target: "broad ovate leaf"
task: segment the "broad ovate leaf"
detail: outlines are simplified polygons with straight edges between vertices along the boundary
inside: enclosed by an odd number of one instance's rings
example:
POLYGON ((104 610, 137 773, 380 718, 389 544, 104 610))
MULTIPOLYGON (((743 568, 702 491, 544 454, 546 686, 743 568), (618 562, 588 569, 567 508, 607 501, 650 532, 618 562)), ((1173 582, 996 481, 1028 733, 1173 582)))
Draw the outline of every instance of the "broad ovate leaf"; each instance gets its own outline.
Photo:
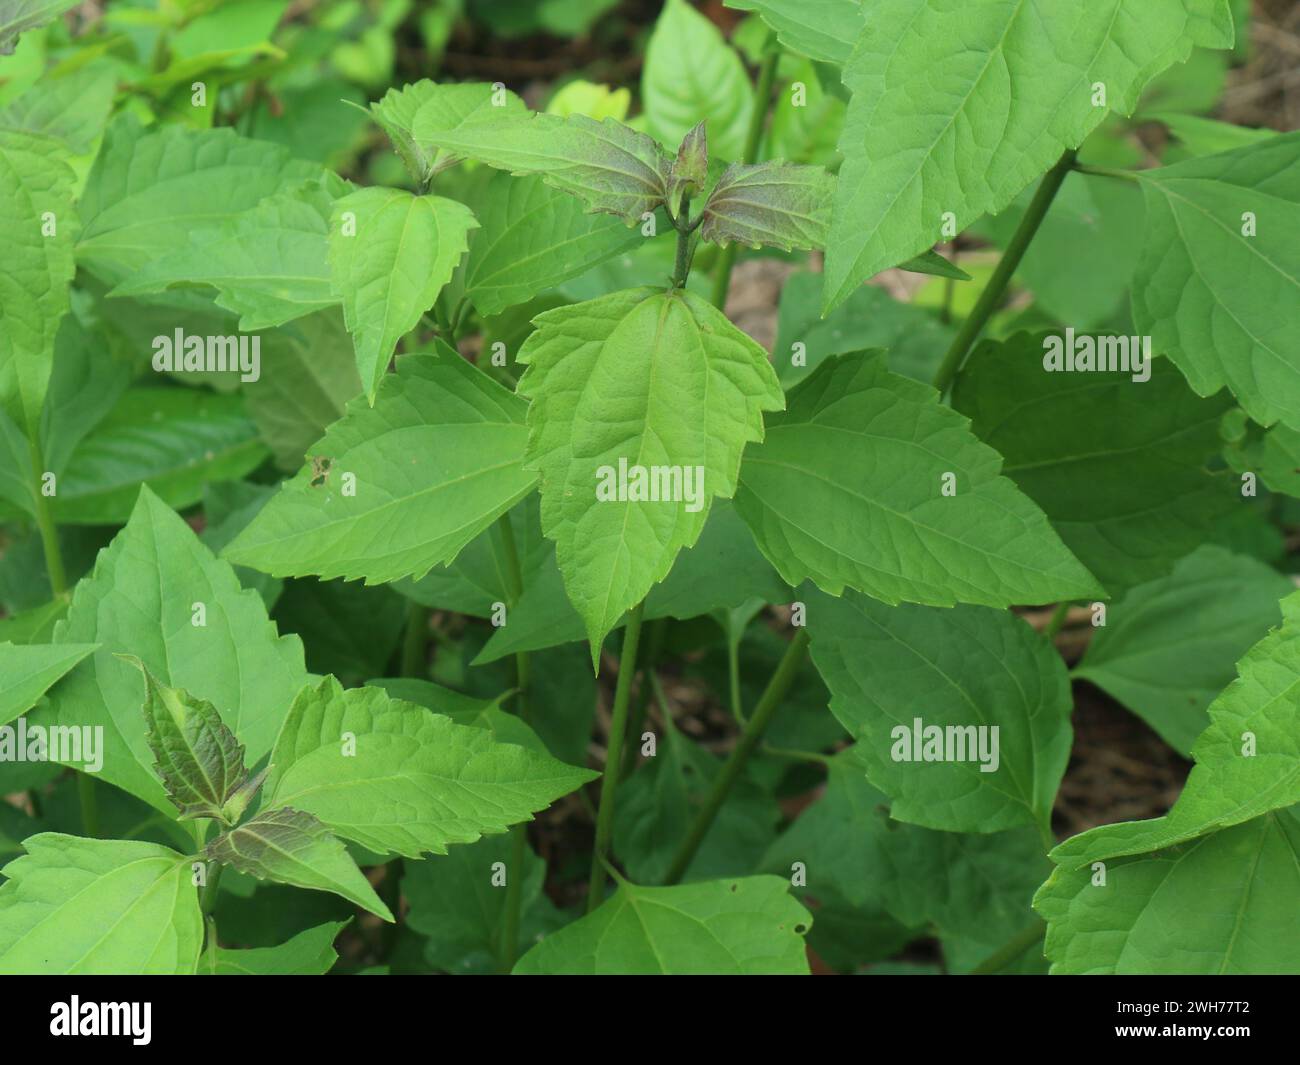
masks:
POLYGON ((384 377, 372 408, 360 396, 349 403, 346 413, 309 452, 309 460, 223 553, 230 560, 277 576, 364 577, 370 584, 423 575, 435 565, 452 561, 461 549, 532 489, 537 477, 521 467, 526 439, 525 403, 444 345, 433 355, 415 354, 399 358, 397 373, 384 377))
POLYGON ((239 329, 249 332, 270 328, 338 303, 340 298, 331 290, 328 254, 329 219, 334 196, 342 193, 342 182, 315 181, 270 196, 253 208, 220 220, 218 226, 191 231, 188 244, 150 261, 122 281, 109 294, 113 296, 138 296, 161 292, 178 285, 198 285, 215 287, 217 305, 240 315, 239 329))
MULTIPOLYGON (((1300 892, 1300 820, 1294 808, 1270 813, 1236 826, 1153 852, 1058 867, 1035 898, 1035 907, 1049 923, 1045 949, 1055 974, 1128 975, 1300 975, 1300 929, 1295 918, 1295 901, 1300 892)), ((1098 833, 1093 843, 1104 848, 1106 837, 1098 833)))
POLYGON ((55 833, 40 833, 23 841, 26 853, 3 868, 6 880, 0 888, 0 973, 31 975, 170 975, 195 973, 204 936, 197 891, 192 885, 192 861, 167 847, 139 841, 96 840, 55 833))
POLYGON ((345 690, 330 676, 317 686, 305 688, 294 702, 272 754, 264 804, 291 806, 312 814, 337 834, 379 853, 418 857, 425 853, 445 854, 448 844, 471 843, 486 834, 500 833, 596 776, 523 747, 497 742, 489 729, 457 724, 420 706, 391 698, 380 688, 368 687, 345 690))
POLYGON ((517 359, 527 367, 518 391, 531 399, 526 465, 541 474, 542 524, 546 535, 556 541, 557 560, 570 599, 585 621, 594 656, 607 632, 667 574, 680 550, 697 541, 714 497, 733 495, 742 449, 762 436, 761 411, 780 409, 784 398, 765 351, 704 300, 683 290, 633 289, 543 313, 517 359))
POLYGON ((631 225, 666 201, 670 159, 654 139, 611 118, 599 122, 579 113, 564 117, 542 113, 523 115, 510 113, 485 121, 449 129, 435 128, 417 116, 416 136, 438 147, 517 175, 539 174, 548 185, 580 198, 591 211, 614 214, 631 225))
POLYGON ((186 523, 145 487, 127 525, 100 554, 93 571, 76 585, 68 615, 55 629, 55 643, 66 645, 97 643, 101 648, 49 693, 48 705, 33 716, 43 724, 103 727, 101 777, 174 816, 174 807, 154 772, 143 712, 145 685, 139 671, 115 656, 120 653, 139 657, 161 682, 214 704, 226 724, 245 747, 249 764, 255 764, 269 751, 295 694, 307 679, 300 639, 278 635, 257 592, 243 589, 230 565, 214 558, 186 523))
POLYGON ((809 973, 803 937, 813 922, 807 911, 788 894, 788 881, 777 876, 756 876, 667 887, 642 887, 621 880, 617 891, 593 912, 544 939, 521 958, 513 970, 516 975, 793 975, 809 973))
POLYGON ((79 204, 84 224, 76 249, 77 262, 106 283, 117 284, 154 260, 175 252, 179 235, 211 226, 214 220, 233 216, 255 207, 264 198, 321 175, 320 166, 293 159, 287 149, 271 142, 242 137, 229 128, 196 130, 172 122, 145 130, 132 115, 124 115, 111 123, 79 204))
POLYGON ((395 921, 391 911, 379 898, 342 843, 314 815, 282 806, 264 810, 246 822, 212 840, 204 850, 207 857, 255 878, 303 888, 333 892, 389 922, 395 921))
POLYGON ((823 309, 831 310, 867 278, 914 255, 938 240, 946 220, 961 229, 983 214, 997 213, 1069 148, 1077 147, 1112 109, 1131 114, 1146 83, 1162 71, 1187 58, 1194 46, 1225 48, 1233 44, 1233 24, 1226 0, 1109 0, 1086 4, 1064 4, 1056 0, 975 0, 956 6, 949 0, 867 0, 862 29, 842 76, 852 95, 840 144, 843 157, 827 254, 823 309))
POLYGON ((132 512, 141 485, 145 484, 170 506, 181 509, 201 500, 206 484, 237 481, 261 465, 267 454, 240 396, 218 394, 205 390, 138 386, 127 391, 58 466, 49 463, 57 475, 57 494, 50 500, 52 513, 60 524, 94 525, 126 522, 132 512))
POLYGON ((1042 512, 1001 473, 1002 457, 970 433, 966 419, 941 404, 933 388, 890 373, 880 352, 829 357, 789 394, 787 411, 768 417, 765 441, 746 450, 735 504, 763 552, 791 586, 810 578, 832 595, 849 586, 890 604, 904 601, 945 607, 961 602, 1000 607, 1095 595, 1100 591, 1095 580, 1061 541, 1042 512))
POLYGON ((493 316, 636 246, 645 238, 638 228, 629 228, 616 219, 585 213, 579 200, 546 184, 539 176, 515 178, 500 172, 488 184, 477 216, 482 227, 471 236, 464 272, 465 293, 481 316, 493 316))
POLYGON ((723 39, 717 27, 685 0, 666 0, 646 47, 645 62, 642 73, 641 92, 648 131, 666 146, 674 149, 695 126, 704 121, 712 156, 725 161, 741 160, 753 104, 753 92, 739 55, 723 39))
POLYGON ((1140 337, 1078 336, 1017 334, 1005 341, 982 343, 965 366, 952 394, 952 407, 971 419, 972 432, 1004 457, 1003 473, 1045 512, 1065 543, 1111 594, 1167 573, 1175 561, 1209 538, 1214 523, 1242 501, 1239 482, 1207 470, 1219 446, 1219 421, 1229 404, 1225 396, 1204 400, 1195 394, 1168 360, 1142 358, 1140 367, 1133 363, 1140 337), (1076 361, 1048 370, 1058 350, 1065 359, 1072 345, 1076 361))
POLYGON ((1292 133, 1228 152, 1139 173, 1147 209, 1146 234, 1132 289, 1133 316, 1138 330, 1151 335, 1157 350, 1168 355, 1198 394, 1207 396, 1226 386, 1250 416, 1265 427, 1278 421, 1300 429, 1300 363, 1295 356, 1295 309, 1300 303, 1300 251, 1293 236, 1300 225, 1300 133, 1292 133))
POLYGON ((966 606, 945 610, 907 605, 889 607, 865 596, 847 593, 840 599, 820 595, 808 605, 813 660, 831 692, 831 711, 858 741, 856 749, 872 783, 892 798, 894 818, 949 832, 994 832, 1030 823, 1049 833, 1051 808, 1070 753, 1072 700, 1065 666, 1050 644, 1023 621, 1009 612, 966 606))
POLYGON ((733 164, 724 171, 706 202, 701 229, 701 239, 724 245, 735 242, 756 247, 765 245, 789 250, 822 248, 825 244, 835 183, 834 176, 820 166, 767 162, 755 165, 733 164))
MULTIPOLYGON (((34 705, 49 688, 95 649, 94 644, 16 644, 0 641, 0 726, 13 720, 34 705)), ((0 760, 5 760, 4 755, 0 753, 0 760)))
POLYGON ((381 187, 368 187, 335 201, 329 234, 330 287, 342 300, 347 328, 353 335, 359 373, 372 403, 399 339, 419 322, 455 269, 468 244, 468 232, 478 225, 468 208, 454 200, 381 187))
POLYGON ((6 265, 0 281, 0 409, 31 437, 36 431, 52 370, 55 334, 70 303, 69 288, 74 272, 73 241, 78 221, 72 205, 73 172, 64 161, 68 150, 55 138, 0 128, 0 226, 6 234, 6 265))

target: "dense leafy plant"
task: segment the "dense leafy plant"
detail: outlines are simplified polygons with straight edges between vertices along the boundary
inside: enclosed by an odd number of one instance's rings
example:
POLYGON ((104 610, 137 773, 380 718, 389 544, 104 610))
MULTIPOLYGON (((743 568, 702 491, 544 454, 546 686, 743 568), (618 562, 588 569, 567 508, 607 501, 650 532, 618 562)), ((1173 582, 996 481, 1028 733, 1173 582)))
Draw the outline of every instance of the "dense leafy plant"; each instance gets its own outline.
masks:
POLYGON ((743 17, 730 38, 686 0, 666 0, 645 44, 637 115, 629 91, 577 78, 552 87, 540 111, 496 78, 402 77, 412 47, 433 70, 456 33, 588 35, 619 15, 608 0, 322 3, 306 15, 280 0, 111 4, 94 19, 60 18, 71 2, 1 1, 0 190, 8 252, 0 292, 0 795, 0 972, 321 973, 329 970, 554 973, 791 973, 876 966, 957 972, 1296 972, 1300 955, 1300 612, 1279 532, 1296 522, 1300 444, 1300 138, 1207 119, 1248 11, 1230 0, 726 0, 743 17), (1072 754, 1072 678, 1100 687, 1196 764, 1165 816, 1103 825, 1058 841, 1052 813, 1072 754), (787 272, 771 354, 723 312, 740 254, 787 272), (1073 671, 1052 641, 1071 618, 1092 636, 1073 671))

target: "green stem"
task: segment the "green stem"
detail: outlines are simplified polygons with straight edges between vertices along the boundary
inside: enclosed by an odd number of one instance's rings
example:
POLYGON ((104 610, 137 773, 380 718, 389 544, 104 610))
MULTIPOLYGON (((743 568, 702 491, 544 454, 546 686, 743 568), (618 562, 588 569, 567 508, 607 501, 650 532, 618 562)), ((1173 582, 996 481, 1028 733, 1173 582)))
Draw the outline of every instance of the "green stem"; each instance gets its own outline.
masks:
POLYGON ((690 270, 692 251, 693 229, 689 224, 689 195, 683 195, 677 217, 673 220, 677 233, 676 253, 672 285, 675 289, 684 287, 690 270))
MULTIPOLYGON (((511 853, 507 870, 506 895, 498 953, 498 968, 501 973, 510 973, 517 955, 522 906, 522 887, 527 846, 526 826, 518 823, 511 830, 511 853)), ((513 611, 523 594, 523 573, 517 544, 508 510, 498 518, 493 543, 499 570, 506 590, 508 610, 513 611)), ((516 713, 526 722, 531 714, 527 692, 530 678, 529 655, 522 651, 515 654, 516 694, 516 713)))
POLYGON ((218 862, 209 863, 211 867, 208 878, 202 890, 200 897, 200 909, 205 917, 212 914, 216 904, 221 877, 224 866, 218 862))
MULTIPOLYGON (((654 668, 659 660, 668 621, 667 617, 649 621, 643 650, 640 657, 640 665, 647 670, 649 676, 654 677, 654 668)), ((643 729, 651 692, 651 685, 645 685, 639 691, 630 713, 628 736, 639 737, 643 729)), ((636 742, 626 743, 621 771, 623 775, 629 774, 634 767, 639 748, 636 742)))
POLYGON ((77 783, 83 834, 90 838, 98 838, 100 833, 94 777, 87 773, 77 770, 77 783))
POLYGON ((693 819, 685 839, 675 856, 664 883, 670 886, 679 882, 689 866, 731 789, 740 776, 750 756, 761 740, 776 711, 793 683, 803 661, 809 640, 806 628, 799 628, 757 704, 737 743, 714 783, 705 801, 693 819))
POLYGON ((1075 150, 1066 151, 1052 169, 1045 175, 1026 212, 972 312, 966 319, 947 352, 932 383, 942 394, 956 377, 967 354, 1001 301, 1011 278, 1019 265, 1065 178, 1074 165, 1075 150))
POLYGON ((783 748, 764 743, 761 748, 764 754, 788 760, 820 765, 828 768, 833 762, 832 757, 818 752, 805 751, 783 748))
POLYGON ((998 973, 1020 957, 1026 951, 1044 938, 1046 931, 1046 924, 1040 919, 1036 919, 1033 923, 1021 931, 979 965, 972 969, 968 975, 986 975, 998 973))
MULTIPOLYGON (((512 611, 517 605, 523 593, 522 567, 511 520, 508 512, 501 515, 496 524, 497 536, 492 540, 497 554, 497 563, 506 591, 508 609, 512 611)), ((515 659, 516 685, 518 692, 515 705, 519 716, 526 721, 530 718, 527 692, 530 676, 529 658, 527 652, 516 652, 515 659)))
POLYGON ((525 824, 517 824, 511 828, 511 852, 507 873, 505 911, 499 948, 499 971, 507 975, 513 967, 517 956, 519 927, 521 922, 521 909, 523 874, 527 844, 525 824))
POLYGON ((1136 172, 1077 163, 1072 168, 1081 173, 1120 179, 1133 182, 1141 181, 1140 175, 1136 172))
POLYGON ((401 676, 427 679, 427 651, 430 610, 415 601, 410 601, 407 605, 405 628, 401 658, 401 676))
POLYGON ((29 449, 32 479, 31 486, 36 519, 45 559, 46 567, 52 592, 55 598, 63 595, 67 589, 66 574, 54 522, 47 497, 42 493, 42 480, 45 470, 40 445, 37 439, 37 430, 33 430, 30 438, 29 449))
MULTIPOLYGON (((741 161, 749 165, 756 161, 771 100, 773 86, 781 52, 775 43, 775 37, 770 31, 764 45, 764 54, 760 67, 741 161)), ((721 249, 714 277, 711 301, 719 310, 724 310, 732 272, 738 252, 738 245, 734 241, 721 249)))
POLYGON ((1044 629, 1044 634, 1049 641, 1053 639, 1063 626, 1068 614, 1071 605, 1069 601, 1064 601, 1058 605, 1044 629))
POLYGON ((736 721, 743 726, 745 721, 741 684, 739 653, 740 640, 732 640, 728 633, 728 665, 730 697, 732 714, 736 721))
POLYGON ((608 851, 612 833, 616 791, 620 774, 632 683, 636 667, 637 651, 642 623, 644 600, 630 611, 625 627, 615 692, 608 747, 598 809, 592 863, 587 902, 587 913, 592 912, 603 900, 606 873, 603 860, 608 851))

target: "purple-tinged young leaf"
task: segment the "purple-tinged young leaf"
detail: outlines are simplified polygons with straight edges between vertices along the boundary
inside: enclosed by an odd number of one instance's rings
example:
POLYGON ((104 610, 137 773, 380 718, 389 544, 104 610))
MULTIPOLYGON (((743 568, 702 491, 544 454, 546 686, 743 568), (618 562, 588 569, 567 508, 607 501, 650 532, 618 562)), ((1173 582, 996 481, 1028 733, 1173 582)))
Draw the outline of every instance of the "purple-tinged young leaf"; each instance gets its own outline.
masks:
POLYGON ((701 230, 701 239, 724 245, 734 241, 756 247, 764 245, 790 250, 820 248, 825 245, 835 185, 834 176, 820 166, 786 164, 773 161, 755 165, 733 164, 725 170, 706 203, 701 230))

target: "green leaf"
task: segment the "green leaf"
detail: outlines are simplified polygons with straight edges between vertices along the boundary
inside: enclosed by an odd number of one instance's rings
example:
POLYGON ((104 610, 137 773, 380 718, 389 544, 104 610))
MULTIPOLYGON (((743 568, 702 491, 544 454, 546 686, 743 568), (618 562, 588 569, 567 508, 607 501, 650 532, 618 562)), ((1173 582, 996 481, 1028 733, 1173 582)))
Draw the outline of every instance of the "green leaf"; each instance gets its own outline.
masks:
MULTIPOLYGON (((1070 334, 1059 340, 1047 334, 1018 334, 1004 343, 985 342, 972 355, 953 390, 953 407, 971 419, 973 433, 1004 457, 1003 473, 1043 510, 1067 545, 1112 594, 1168 572, 1175 561, 1209 538, 1211 526, 1241 501, 1239 486, 1226 476, 1209 474, 1206 467, 1219 445, 1218 422, 1228 404, 1226 397, 1204 401, 1195 395, 1166 359, 1149 361, 1150 380, 1134 380, 1145 373, 1103 370, 1046 371, 1050 343, 1069 351, 1070 334)), ((1098 361, 1111 359, 1114 338, 1074 337, 1075 351, 1085 344, 1096 348, 1098 361)), ((1132 353, 1138 340, 1120 337, 1132 353)))
POLYGON ((264 803, 289 805, 314 814, 335 832, 374 851, 416 858, 425 852, 444 853, 449 844, 473 842, 482 835, 500 833, 597 775, 519 747, 498 743, 487 730, 458 725, 417 705, 391 699, 379 688, 344 689, 330 676, 317 687, 304 689, 293 704, 271 757, 272 770, 264 803))
POLYGON ((240 316, 239 329, 251 332, 276 326, 340 302, 331 288, 327 255, 330 211, 336 196, 344 191, 341 181, 314 181, 271 195, 250 209, 219 220, 218 226, 190 231, 188 244, 143 265, 111 290, 110 296, 138 296, 161 292, 180 284, 213 286, 217 291, 216 304, 240 316))
POLYGON ((478 225, 469 209, 456 201, 436 196, 414 196, 402 190, 370 186, 335 201, 328 243, 332 290, 342 299, 347 326, 354 339, 359 373, 372 403, 399 339, 417 324, 451 276, 467 246, 468 232, 478 225))
POLYGON ((1211 395, 1226 385, 1252 419, 1267 427, 1277 421, 1300 429, 1300 368, 1293 356, 1294 308, 1300 295, 1300 253, 1293 238, 1300 219, 1300 134, 1287 134, 1241 149, 1139 173, 1147 209, 1147 229, 1132 292, 1133 317, 1139 331, 1151 334, 1156 349, 1168 355, 1199 395, 1211 395))
POLYGON ((429 129, 428 124, 417 121, 416 136, 439 147, 517 175, 538 173, 548 185, 582 199, 590 211, 615 214, 631 226, 666 201, 669 158, 652 138, 610 118, 600 122, 578 114, 562 117, 547 114, 509 115, 454 129, 429 129))
MULTIPOLYGON (((1300 821, 1294 809, 1276 811, 1224 830, 1150 853, 1105 860, 1105 884, 1098 883, 1095 868, 1075 863, 1058 867, 1036 897, 1034 904, 1049 924, 1045 949, 1055 974, 1269 974, 1300 974, 1300 933, 1295 918, 1295 900, 1300 891, 1300 821)), ((1104 848, 1105 831, 1125 826, 1106 826, 1093 840, 1104 848)))
POLYGON ((1278 602, 1295 588, 1290 580, 1256 560, 1207 544, 1177 563, 1169 575, 1131 589, 1121 601, 1108 608, 1105 625, 1096 629, 1083 659, 1072 675, 1091 681, 1149 723, 1173 748, 1186 756, 1209 721, 1205 708, 1235 677, 1235 662, 1281 620, 1278 602))
POLYGON ((381 678, 368 681, 367 686, 380 688, 392 699, 415 704, 447 717, 459 725, 487 730, 497 742, 520 746, 545 755, 548 749, 534 730, 519 717, 499 708, 508 693, 493 699, 478 699, 428 681, 412 678, 381 678))
POLYGON ((156 759, 155 765, 169 797, 180 812, 180 819, 207 818, 229 822, 225 807, 248 779, 243 748, 211 703, 193 697, 185 690, 162 685, 141 660, 132 656, 118 655, 142 671, 146 688, 143 710, 149 745, 156 759))
POLYGON ((261 812, 254 818, 214 839, 204 850, 207 857, 256 878, 308 889, 333 892, 389 922, 395 921, 392 913, 376 894, 341 842, 313 814, 283 806, 261 812))
POLYGON ((333 673, 346 684, 355 684, 384 671, 400 641, 406 619, 406 602, 388 586, 367 586, 358 582, 330 581, 305 578, 287 580, 271 616, 282 632, 295 632, 303 639, 308 669, 317 674, 333 673))
POLYGON ((781 291, 776 340, 773 346, 773 361, 783 385, 788 388, 812 373, 828 356, 879 348, 887 350, 888 367, 895 373, 929 384, 956 332, 927 309, 893 299, 884 289, 873 285, 862 286, 824 319, 820 316, 821 275, 802 271, 790 275, 781 291))
POLYGON ((513 867, 513 836, 505 835, 484 838, 473 844, 453 848, 447 855, 405 864, 401 892, 408 902, 407 924, 425 938, 424 960, 433 967, 454 974, 497 972, 500 961, 498 939, 503 928, 509 878, 521 876, 519 943, 526 947, 563 924, 561 916, 542 890, 547 866, 528 846, 523 849, 523 869, 513 867), (497 862, 505 866, 506 884, 499 882, 497 862))
POLYGON ((741 160, 753 104, 752 90, 740 57, 725 41, 715 25, 684 0, 666 0, 647 45, 640 89, 649 133, 666 146, 675 148, 697 123, 706 122, 708 144, 714 158, 729 161, 741 160))
POLYGON ((491 122, 502 115, 526 114, 527 109, 518 96, 487 83, 439 84, 425 79, 398 89, 390 89, 381 100, 370 105, 370 110, 419 184, 426 185, 434 175, 460 161, 460 156, 441 151, 417 132, 417 125, 427 132, 446 132, 479 122, 491 122))
POLYGON ((641 887, 621 880, 617 892, 592 913, 544 939, 517 962, 515 975, 636 975, 649 974, 696 975, 807 974, 809 970, 803 936, 812 924, 812 916, 787 893, 788 881, 778 877, 760 876, 667 887, 641 887))
POLYGON ((72 644, 54 645, 9 643, 12 633, 0 631, 6 642, 0 642, 0 726, 10 722, 35 705, 47 689, 96 649, 94 644, 72 644))
POLYGON ((321 175, 319 166, 292 159, 286 149, 270 143, 238 136, 232 129, 193 130, 173 123, 146 130, 130 115, 111 123, 79 204, 84 224, 76 250, 78 264, 109 284, 121 282, 152 261, 176 251, 177 235, 209 227, 213 222, 253 208, 266 197, 321 175))
POLYGON ((844 155, 827 254, 823 309, 828 311, 847 297, 860 282, 937 242, 947 213, 961 229, 985 213, 997 213, 1069 148, 1077 147, 1112 109, 1131 114, 1142 89, 1157 73, 1187 58, 1194 45, 1227 48, 1234 38, 1231 18, 1224 0, 1112 0, 1100 4, 1062 6, 1055 0, 973 0, 956 15, 944 0, 873 0, 864 7, 865 24, 842 76, 852 95, 840 147, 844 155), (1104 84, 1108 106, 1094 106, 1095 83, 1104 84))
POLYGON ((820 249, 825 243, 835 182, 834 176, 820 166, 805 166, 774 162, 753 165, 733 164, 723 172, 704 207, 701 239, 726 246, 733 241, 755 247, 765 245, 785 249, 820 249))
MULTIPOLYGON (((667 617, 688 619, 720 609, 736 608, 754 597, 766 602, 788 601, 791 593, 756 548, 749 532, 731 505, 721 501, 711 508, 709 520, 695 545, 683 551, 665 581, 651 589, 645 600, 644 619, 649 620, 667 617)), ((584 622, 565 596, 563 578, 550 556, 525 579, 525 592, 509 611, 507 623, 497 630, 473 662, 478 666, 517 652, 545 649, 585 638, 584 622)))
POLYGON ((73 155, 84 155, 89 153, 102 132, 113 104, 116 75, 107 62, 93 62, 57 76, 53 70, 43 76, 39 84, 29 89, 0 111, 0 127, 53 137, 65 143, 73 155))
POLYGON ((614 219, 594 216, 583 211, 580 202, 564 192, 549 187, 538 177, 515 178, 497 173, 488 185, 478 215, 482 227, 471 237, 464 278, 466 294, 480 315, 493 316, 630 249, 645 239, 637 228, 629 228, 614 219))
POLYGON ((892 797, 894 818, 946 831, 990 833, 1028 823, 1049 831, 1052 805, 1069 756, 1072 737, 1070 688, 1065 667, 1050 643, 1011 613, 963 606, 942 610, 911 606, 890 607, 849 592, 839 600, 820 595, 808 605, 812 658, 831 692, 830 710, 859 742, 857 749, 873 784, 892 797), (929 746, 937 734, 939 747, 929 746))
POLYGON ((1255 473, 1260 481, 1271 491, 1300 498, 1300 432, 1278 423, 1265 431, 1253 425, 1245 425, 1237 438, 1229 442, 1224 451, 1224 458, 1237 473, 1255 473))
POLYGON ((217 975, 320 975, 328 972, 339 958, 333 946, 334 941, 348 922, 331 922, 300 932, 278 946, 244 949, 216 948, 211 969, 207 967, 206 959, 199 972, 217 975))
POLYGON ((1209 707, 1210 723, 1192 747, 1194 766, 1175 805, 1163 818, 1105 826, 1076 835, 1054 849, 1050 857, 1060 865, 1075 869, 1089 861, 1149 852, 1178 845, 1300 803, 1300 638, 1300 592, 1282 600, 1283 624, 1250 649, 1238 664, 1238 676, 1209 707))
POLYGON ((263 338, 265 350, 259 380, 242 384, 249 418, 256 424, 259 434, 281 468, 297 471, 309 450, 344 413, 347 402, 363 392, 352 344, 339 311, 332 309, 305 317, 263 338))
POLYGON ((1274 130, 1262 128, 1250 128, 1194 115, 1171 112, 1162 112, 1144 116, 1162 123, 1179 142, 1187 154, 1198 156, 1210 155, 1248 146, 1278 135, 1274 130))
POLYGON ((726 7, 758 13, 766 24, 773 30, 784 47, 813 59, 841 65, 848 61, 853 51, 853 45, 866 23, 866 14, 862 0, 724 0, 726 7))
POLYGON ((524 403, 443 345, 436 355, 412 355, 398 359, 398 373, 384 377, 372 408, 359 396, 312 450, 309 462, 224 551, 227 558, 277 576, 365 577, 370 584, 425 574, 434 565, 451 561, 465 545, 531 490, 536 478, 521 467, 525 442, 524 403), (355 478, 353 494, 344 494, 348 476, 355 478))
POLYGON ((0 7, 0 55, 8 55, 13 53, 18 36, 28 30, 44 25, 76 5, 76 0, 6 0, 0 7))
POLYGON ((802 813, 768 851, 759 867, 764 871, 791 876, 794 862, 802 862, 807 894, 819 901, 818 922, 809 936, 814 951, 835 953, 835 946, 817 932, 828 909, 869 915, 878 926, 879 957, 896 952, 901 928, 906 940, 931 927, 944 941, 948 971, 965 971, 995 951, 1032 921, 1031 898, 1049 870, 1038 833, 1027 828, 987 834, 936 831, 890 819, 887 798, 868 782, 858 748, 850 748, 829 760, 825 792, 802 813))
POLYGON ((101 649, 50 693, 48 710, 37 715, 43 724, 103 726, 103 778, 171 815, 174 809, 153 771, 142 706, 144 685, 137 671, 115 657, 116 652, 138 656, 162 682, 212 703, 247 750, 248 763, 255 764, 269 751, 294 695, 306 680, 301 644, 296 638, 278 637, 256 592, 242 589, 231 567, 215 559, 184 521, 145 487, 126 526, 100 555, 92 573, 77 584, 67 618, 56 627, 55 643, 67 645, 97 642, 101 649))
POLYGON ((679 551, 697 541, 714 496, 730 497, 745 443, 762 437, 761 411, 777 409, 783 404, 779 384, 763 349, 699 297, 681 290, 634 289, 540 314, 517 360, 527 368, 517 391, 531 399, 526 463, 542 475, 542 528, 557 544, 557 559, 568 595, 584 619, 595 658, 604 636, 670 569, 679 551), (676 490, 669 481, 668 500, 599 498, 619 475, 620 464, 649 478, 653 467, 676 469, 676 490))
POLYGON ((735 504, 765 555, 792 587, 809 577, 831 595, 851 586, 890 604, 905 601, 941 606, 964 602, 1001 607, 1018 603, 1043 603, 1098 593, 1095 580, 1061 542, 1040 510, 1001 474, 1002 458, 968 431, 966 419, 941 405, 934 389, 889 373, 879 352, 830 358, 790 393, 787 412, 767 418, 767 440, 746 452, 735 504), (952 484, 956 494, 944 495, 944 484, 952 484))
POLYGON ((52 371, 54 341, 61 319, 70 306, 69 287, 74 273, 73 236, 78 222, 72 201, 74 175, 64 161, 67 149, 51 137, 0 129, 0 226, 6 234, 6 273, 3 302, 0 306, 0 409, 31 437, 35 434, 52 371))
POLYGON ((179 388, 137 387, 124 394, 110 414, 75 447, 58 479, 51 510, 61 524, 107 524, 124 522, 130 516, 141 486, 145 484, 171 507, 184 508, 201 500, 206 484, 237 480, 258 467, 267 455, 240 397, 179 388))
POLYGON ((26 855, 8 863, 2 871, 7 880, 0 888, 0 974, 109 974, 116 975, 193 974, 204 938, 197 891, 191 886, 191 861, 167 847, 136 841, 96 840, 43 832, 24 841, 26 855))
POLYGON ((701 121, 687 132, 682 139, 670 168, 668 183, 669 193, 667 206, 674 217, 680 215, 683 197, 696 195, 707 187, 709 172, 709 157, 705 122, 701 121))

